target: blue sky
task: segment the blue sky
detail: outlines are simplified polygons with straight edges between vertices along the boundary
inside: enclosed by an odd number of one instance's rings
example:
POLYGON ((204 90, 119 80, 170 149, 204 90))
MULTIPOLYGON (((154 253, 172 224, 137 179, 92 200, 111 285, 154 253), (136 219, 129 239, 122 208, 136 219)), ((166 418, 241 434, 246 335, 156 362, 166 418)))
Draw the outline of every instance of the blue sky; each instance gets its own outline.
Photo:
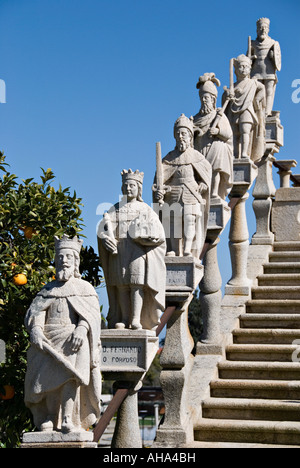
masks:
MULTIPOLYGON (((161 141, 163 156, 174 147, 173 124, 182 112, 189 116, 197 113, 200 107, 196 86, 198 77, 206 72, 214 72, 221 81, 220 95, 223 86, 229 84, 229 59, 247 51, 247 36, 256 37, 256 20, 264 15, 271 19, 271 36, 280 42, 283 55, 283 69, 278 75, 279 80, 274 108, 281 111, 281 120, 285 130, 285 145, 278 157, 283 159, 292 158, 299 161, 298 150, 300 146, 300 105, 292 102, 292 82, 300 77, 299 31, 300 5, 299 0, 204 2, 196 0, 6 0, 0 0, 0 78, 6 82, 6 103, 0 105, 0 147, 5 153, 12 172, 23 178, 40 176, 40 167, 53 169, 59 184, 73 188, 83 200, 86 243, 96 248, 97 205, 104 202, 115 203, 119 197, 121 181, 120 172, 125 167, 145 171, 144 188, 144 200, 151 204, 151 188, 155 167, 155 141, 161 141)), ((231 274, 227 229, 223 234, 219 249, 220 267, 225 285, 231 274)), ((248 202, 249 230, 251 235, 256 231, 250 198, 248 202)), ((274 180, 278 187, 278 175, 274 180)))

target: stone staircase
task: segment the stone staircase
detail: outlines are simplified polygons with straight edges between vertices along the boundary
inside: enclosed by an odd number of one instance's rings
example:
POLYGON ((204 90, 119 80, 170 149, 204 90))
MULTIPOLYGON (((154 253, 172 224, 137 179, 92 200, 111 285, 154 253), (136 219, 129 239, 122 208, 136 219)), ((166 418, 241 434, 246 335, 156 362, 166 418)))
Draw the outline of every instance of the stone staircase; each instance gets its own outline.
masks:
POLYGON ((270 447, 294 446, 300 448, 300 242, 277 242, 269 256, 269 262, 264 265, 264 273, 258 277, 258 285, 252 288, 252 299, 246 303, 246 312, 240 316, 240 326, 233 331, 233 344, 226 347, 226 358, 218 364, 218 378, 210 383, 210 397, 203 401, 202 410, 202 418, 195 428, 195 440, 194 447, 270 447))

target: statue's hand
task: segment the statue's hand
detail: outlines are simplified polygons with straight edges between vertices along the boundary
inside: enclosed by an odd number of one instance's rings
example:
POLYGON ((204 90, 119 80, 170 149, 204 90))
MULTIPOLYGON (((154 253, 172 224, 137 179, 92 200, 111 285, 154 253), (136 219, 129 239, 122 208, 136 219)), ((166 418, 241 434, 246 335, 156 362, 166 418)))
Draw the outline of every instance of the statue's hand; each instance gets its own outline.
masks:
POLYGON ((115 253, 117 249, 117 245, 110 237, 106 237, 106 235, 103 239, 103 244, 106 250, 110 252, 111 253, 115 253))
POLYGON ((42 328, 38 326, 35 326, 31 331, 30 335, 30 339, 31 343, 41 350, 43 350, 43 344, 44 334, 42 328))
POLYGON ((85 339, 87 335, 87 331, 86 327, 82 326, 78 326, 74 331, 70 338, 71 344, 71 350, 74 352, 78 352, 82 345, 84 340, 85 339))
POLYGON ((217 136, 220 132, 221 131, 217 128, 210 128, 208 131, 209 138, 210 137, 217 136))
POLYGON ((199 185, 199 192, 200 194, 204 193, 208 190, 208 186, 203 182, 202 181, 199 185))
POLYGON ((158 190, 154 191, 154 196, 156 201, 159 202, 164 200, 165 191, 160 189, 156 189, 158 190))

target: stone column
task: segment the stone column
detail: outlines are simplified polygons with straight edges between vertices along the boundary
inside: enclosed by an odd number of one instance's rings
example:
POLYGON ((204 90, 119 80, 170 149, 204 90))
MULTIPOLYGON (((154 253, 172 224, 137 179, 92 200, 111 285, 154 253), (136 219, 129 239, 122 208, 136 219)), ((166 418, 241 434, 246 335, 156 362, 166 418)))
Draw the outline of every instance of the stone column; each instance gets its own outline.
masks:
POLYGON ((168 322, 165 343, 160 362, 162 366, 161 383, 165 401, 165 415, 163 423, 158 429, 154 448, 163 447, 181 447, 186 444, 193 442, 193 421, 191 415, 188 393, 190 388, 191 374, 195 357, 191 353, 194 347, 194 343, 188 327, 188 307, 193 297, 193 292, 198 285, 203 275, 203 267, 200 261, 192 257, 166 257, 167 275, 166 301, 168 306, 175 305, 176 309, 168 322))
POLYGON ((206 239, 207 249, 203 259, 204 275, 200 283, 200 293, 201 309, 203 321, 203 333, 197 346, 197 353, 212 351, 209 347, 214 346, 219 346, 222 352, 220 345, 221 341, 220 328, 220 315, 222 296, 221 288, 222 286, 222 279, 219 268, 217 253, 217 247, 220 240, 219 236, 225 227, 230 217, 230 209, 225 201, 220 200, 211 200, 210 212, 206 239))
POLYGON ((258 173, 253 192, 254 201, 253 202, 253 207, 256 217, 256 223, 257 227, 256 232, 252 238, 252 245, 272 245, 274 240, 274 234, 270 231, 271 223, 271 213, 272 205, 276 190, 273 180, 272 168, 276 158, 269 152, 264 155, 261 161, 257 163, 258 169, 258 173))
MULTIPOLYGON (((128 395, 121 405, 118 411, 116 425, 112 442, 111 448, 117 449, 124 448, 142 448, 142 440, 139 426, 138 403, 138 390, 142 387, 142 383, 140 382, 135 386, 134 384, 130 387, 128 395)), ((124 385, 118 382, 116 386, 124 388, 124 385)))
POLYGON ((278 160, 278 162, 276 165, 279 169, 278 173, 280 177, 280 187, 283 188, 289 188, 290 186, 290 177, 292 173, 291 168, 296 167, 297 163, 295 160, 278 160))
POLYGON ((251 288, 251 282, 247 276, 247 266, 249 243, 249 235, 245 204, 249 196, 248 191, 256 177, 257 173, 257 168, 252 161, 246 159, 234 160, 234 184, 231 192, 229 198, 238 198, 236 205, 232 208, 231 223, 229 237, 229 244, 232 267, 232 276, 225 288, 225 293, 229 295, 236 295, 249 296, 251 288))

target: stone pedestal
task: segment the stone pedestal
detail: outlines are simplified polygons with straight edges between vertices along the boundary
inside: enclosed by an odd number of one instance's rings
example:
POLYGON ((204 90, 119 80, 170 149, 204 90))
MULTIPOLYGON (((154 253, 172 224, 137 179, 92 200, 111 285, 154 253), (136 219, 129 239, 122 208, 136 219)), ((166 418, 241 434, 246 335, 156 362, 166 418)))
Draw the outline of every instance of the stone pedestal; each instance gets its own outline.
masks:
POLYGON ((284 146, 284 129, 281 123, 280 118, 280 111, 272 111, 271 115, 267 117, 266 122, 266 133, 265 137, 266 145, 266 150, 271 150, 274 154, 274 152, 278 152, 280 147, 284 146))
POLYGON ((252 238, 252 245, 272 245, 274 240, 274 235, 271 231, 271 213, 272 205, 276 190, 273 180, 272 168, 276 158, 270 153, 266 153, 262 159, 262 160, 257 163, 258 169, 258 173, 255 185, 253 191, 253 195, 254 199, 253 203, 253 207, 256 217, 256 226, 257 224, 256 232, 252 238))
POLYGON ((97 448, 97 443, 93 441, 93 432, 76 432, 65 434, 61 432, 54 431, 50 432, 38 432, 24 433, 23 438, 23 443, 21 444, 21 448, 97 448))
POLYGON ((203 333, 197 346, 197 354, 204 352, 206 355, 209 350, 209 346, 213 347, 212 351, 215 352, 217 346, 221 353, 222 352, 220 329, 220 313, 222 297, 221 286, 222 288, 222 278, 219 270, 217 254, 217 246, 219 242, 219 236, 225 227, 230 217, 230 209, 225 201, 219 199, 211 199, 210 212, 207 233, 206 242, 208 245, 203 261, 204 271, 204 275, 200 283, 200 292, 201 309, 203 321, 203 333))
POLYGON ((139 427, 138 406, 138 400, 137 393, 142 385, 142 381, 152 362, 159 348, 159 340, 154 331, 144 330, 122 330, 111 329, 107 330, 102 330, 101 339, 101 364, 102 374, 104 378, 115 381, 115 388, 128 388, 128 394, 118 410, 117 421, 112 443, 112 448, 142 448, 142 441, 139 427))
POLYGON ((180 447, 193 441, 193 424, 190 412, 188 393, 190 386, 191 372, 194 362, 194 358, 191 352, 195 346, 189 330, 188 323, 188 306, 193 297, 193 293, 203 276, 203 267, 200 261, 192 257, 166 257, 167 275, 166 300, 168 305, 175 305, 176 309, 168 322, 165 343, 160 362, 162 366, 161 381, 165 402, 165 416, 163 424, 158 428, 156 440, 153 447, 180 447))
POLYGON ((242 295, 247 296, 250 294, 251 282, 247 276, 247 263, 249 243, 249 236, 245 204, 249 196, 248 191, 257 176, 257 167, 253 162, 247 159, 234 160, 234 184, 231 192, 229 198, 238 198, 238 201, 232 211, 231 222, 229 237, 229 243, 232 267, 232 276, 225 288, 225 294, 234 295, 242 295))

